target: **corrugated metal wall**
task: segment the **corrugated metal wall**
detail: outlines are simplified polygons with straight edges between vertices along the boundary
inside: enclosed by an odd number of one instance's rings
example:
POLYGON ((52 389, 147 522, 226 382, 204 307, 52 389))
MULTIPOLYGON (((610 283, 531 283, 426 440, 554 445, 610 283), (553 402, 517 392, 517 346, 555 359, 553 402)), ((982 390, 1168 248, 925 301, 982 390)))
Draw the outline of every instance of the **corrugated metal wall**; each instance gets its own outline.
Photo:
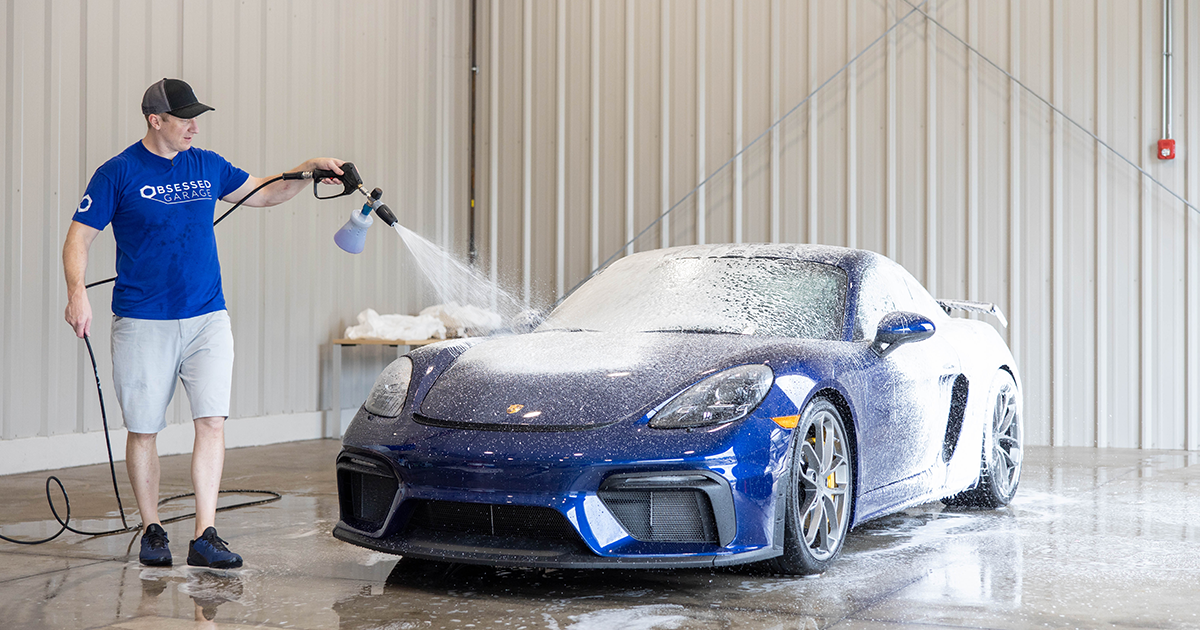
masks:
MULTIPOLYGON (((197 145, 217 151, 257 176, 276 174, 316 155, 331 155, 356 162, 369 185, 384 188, 385 199, 407 225, 437 242, 448 242, 466 214, 467 66, 469 3, 462 1, 197 0, 8 0, 0 5, 0 63, 6 87, 2 102, 0 197, 3 209, 0 263, 0 413, 3 439, 93 431, 101 424, 87 351, 64 322, 65 292, 61 261, 62 240, 86 183, 97 166, 144 135, 139 101, 147 85, 164 76, 185 78, 215 111, 200 116, 197 145)), ((329 343, 367 306, 382 312, 411 312, 426 305, 421 283, 397 234, 373 227, 364 253, 352 257, 333 246, 332 237, 362 198, 316 201, 308 191, 285 205, 265 210, 241 208, 216 228, 226 291, 237 347, 232 418, 319 411, 329 343)), ((90 290, 96 320, 92 333, 110 417, 121 418, 111 391, 109 343, 111 284, 90 290)), ((88 281, 110 277, 114 271, 115 247, 109 229, 92 245, 88 281)), ((394 350, 347 352, 347 373, 371 380, 394 350), (375 368, 353 369, 360 359, 375 368)), ((167 416, 170 424, 190 421, 186 398, 179 394, 167 416)))
POLYGON ((1040 444, 1200 449, 1200 220, 1177 196, 1200 202, 1200 81, 1200 4, 1174 0, 1174 128, 1180 149, 1175 161, 1154 158, 1161 121, 1161 0, 1025 0, 1001 2, 958 0, 591 0, 497 0, 480 3, 480 162, 481 256, 498 278, 534 304, 550 303, 609 257, 623 252, 699 242, 742 241, 816 242, 874 249, 899 260, 940 297, 996 301, 1012 322, 1005 332, 1024 372, 1029 442, 1040 444))
MULTIPOLYGON (((1200 79, 1200 7, 1175 0, 1174 123, 1180 159, 1160 163, 1153 154, 1160 127, 1160 0, 1027 0, 1004 2, 869 0, 479 0, 478 240, 481 265, 533 305, 548 304, 614 254, 669 245, 726 241, 820 242, 876 249, 899 260, 940 296, 997 301, 1010 316, 1006 334, 1024 370, 1031 443, 1200 449, 1200 219, 1172 194, 1200 200, 1200 79), (988 59, 1029 87, 1023 90, 988 59), (1082 130, 1039 99, 1053 103, 1082 130)), ((163 76, 184 76, 217 111, 200 118, 202 143, 258 175, 279 171, 319 153, 355 160, 409 227, 466 255, 467 48, 469 1, 163 0, 7 0, 0 11, 0 67, 5 72, 0 193, 5 212, 0 260, 0 409, 3 439, 91 431, 99 427, 86 352, 61 319, 65 301, 59 256, 69 217, 93 169, 142 135, 137 102, 146 85, 163 76)), ((322 347, 366 307, 409 313, 428 303, 405 251, 377 228, 360 256, 343 255, 328 242, 353 205, 301 197, 275 210, 241 210, 218 228, 226 288, 239 347, 233 416, 252 417, 316 411, 324 373, 322 347)), ((114 265, 111 235, 94 245, 89 280, 107 276, 114 265)), ((107 321, 102 314, 94 331, 103 381, 109 383, 107 321)), ((351 374, 370 375, 388 352, 380 350, 351 374)), ((93 288, 92 305, 103 314, 109 295, 93 288)), ((182 395, 169 421, 187 422, 182 395)))

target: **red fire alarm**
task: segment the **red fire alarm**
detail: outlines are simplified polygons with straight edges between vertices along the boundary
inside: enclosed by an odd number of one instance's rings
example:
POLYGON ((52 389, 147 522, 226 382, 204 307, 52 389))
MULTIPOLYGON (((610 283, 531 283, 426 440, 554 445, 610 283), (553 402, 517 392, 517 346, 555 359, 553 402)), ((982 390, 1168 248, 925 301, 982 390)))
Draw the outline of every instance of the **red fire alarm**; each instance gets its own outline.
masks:
POLYGON ((1160 139, 1158 142, 1158 158, 1162 160, 1175 159, 1175 139, 1160 139))

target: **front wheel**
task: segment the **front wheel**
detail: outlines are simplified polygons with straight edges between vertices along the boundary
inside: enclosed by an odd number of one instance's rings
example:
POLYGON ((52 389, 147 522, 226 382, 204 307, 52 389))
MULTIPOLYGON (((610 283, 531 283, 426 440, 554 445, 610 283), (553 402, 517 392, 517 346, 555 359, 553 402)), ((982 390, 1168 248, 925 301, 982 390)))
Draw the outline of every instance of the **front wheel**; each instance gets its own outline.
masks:
POLYGON ((767 562, 768 568, 774 572, 793 575, 821 574, 839 554, 849 529, 854 497, 854 462, 845 422, 837 407, 828 399, 816 398, 808 405, 794 431, 791 455, 790 484, 785 507, 786 513, 784 550, 782 555, 767 562))
POLYGON ((975 487, 947 500, 949 505, 984 508, 998 508, 1007 505, 1016 493, 1020 478, 1023 460, 1023 444, 1022 403, 1020 393, 1011 374, 1001 370, 996 376, 989 393, 991 404, 990 433, 985 435, 978 483, 975 487))

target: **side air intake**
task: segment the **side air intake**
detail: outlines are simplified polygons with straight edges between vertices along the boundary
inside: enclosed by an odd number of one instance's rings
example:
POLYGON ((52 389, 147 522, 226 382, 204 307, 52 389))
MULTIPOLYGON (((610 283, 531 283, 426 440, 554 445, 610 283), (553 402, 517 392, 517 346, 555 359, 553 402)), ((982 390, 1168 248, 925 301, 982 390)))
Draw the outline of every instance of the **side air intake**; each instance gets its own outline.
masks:
POLYGON ((946 432, 943 444, 942 458, 944 462, 949 462, 953 455, 960 437, 965 415, 965 411, 968 399, 968 381, 964 375, 959 374, 954 381, 951 392, 951 402, 946 432))

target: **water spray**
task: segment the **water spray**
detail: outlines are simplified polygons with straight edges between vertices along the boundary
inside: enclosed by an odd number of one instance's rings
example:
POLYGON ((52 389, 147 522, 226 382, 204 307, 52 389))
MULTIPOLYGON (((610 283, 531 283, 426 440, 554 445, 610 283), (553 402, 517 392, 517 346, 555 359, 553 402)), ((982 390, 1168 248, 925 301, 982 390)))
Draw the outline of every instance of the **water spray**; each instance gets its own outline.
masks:
MULTIPOLYGON (((367 232, 374 221, 372 212, 388 226, 394 228, 403 240, 421 270, 443 302, 482 307, 489 306, 493 310, 513 314, 521 311, 521 304, 474 269, 461 263, 446 251, 398 223, 395 214, 382 202, 383 190, 375 187, 368 193, 355 166, 348 162, 341 165, 342 175, 319 169, 309 172, 285 173, 284 179, 314 179, 314 195, 323 200, 359 192, 367 199, 361 208, 353 210, 348 220, 333 236, 338 247, 352 255, 364 251, 367 232), (324 198, 316 193, 316 182, 323 179, 337 179, 343 183, 344 189, 340 193, 324 198)), ((529 327, 537 326, 535 321, 529 327)))

